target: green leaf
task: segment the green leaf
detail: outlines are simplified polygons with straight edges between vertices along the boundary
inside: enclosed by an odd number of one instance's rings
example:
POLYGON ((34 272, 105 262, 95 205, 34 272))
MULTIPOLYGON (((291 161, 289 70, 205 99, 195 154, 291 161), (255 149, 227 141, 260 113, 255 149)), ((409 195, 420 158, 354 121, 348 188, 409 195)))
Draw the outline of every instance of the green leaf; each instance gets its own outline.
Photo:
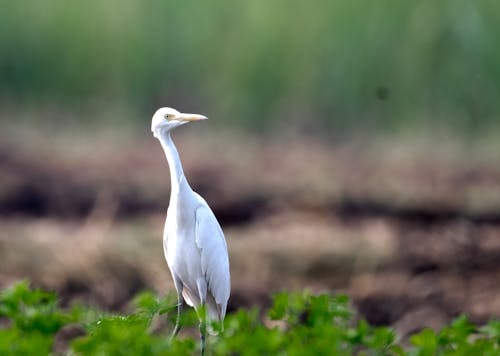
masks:
POLYGON ((416 354, 423 356, 431 355, 435 355, 437 351, 438 345, 437 337, 435 333, 432 329, 424 329, 419 333, 411 336, 410 339, 411 344, 417 347, 416 350, 416 354))
POLYGON ((26 332, 34 331, 47 334, 54 334, 64 325, 72 321, 70 316, 58 310, 57 299, 55 293, 50 293, 37 289, 31 290, 27 281, 22 281, 3 290, 0 294, 0 310, 1 316, 9 317, 13 322, 15 327, 26 332))

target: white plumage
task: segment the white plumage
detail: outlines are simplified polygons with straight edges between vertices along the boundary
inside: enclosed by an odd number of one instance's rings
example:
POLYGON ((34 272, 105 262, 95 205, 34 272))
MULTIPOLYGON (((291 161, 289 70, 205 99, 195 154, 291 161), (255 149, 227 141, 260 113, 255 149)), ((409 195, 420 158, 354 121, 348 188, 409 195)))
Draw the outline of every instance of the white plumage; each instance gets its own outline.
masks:
MULTIPOLYGON (((178 313, 180 313, 183 297, 186 303, 196 309, 202 305, 206 306, 207 315, 212 319, 222 321, 225 316, 227 304, 230 293, 230 283, 229 262, 226 242, 221 228, 214 214, 204 199, 191 189, 184 175, 180 159, 170 134, 171 130, 188 122, 207 119, 203 116, 194 114, 183 114, 172 108, 162 108, 157 110, 152 119, 151 129, 154 135, 160 142, 164 150, 170 168, 171 182, 171 196, 164 230, 163 243, 165 256, 172 275, 179 299, 179 306, 178 313)), ((202 335, 202 353, 204 348, 204 320, 201 320, 200 328, 202 335)), ((179 331, 179 318, 174 333, 179 331)))

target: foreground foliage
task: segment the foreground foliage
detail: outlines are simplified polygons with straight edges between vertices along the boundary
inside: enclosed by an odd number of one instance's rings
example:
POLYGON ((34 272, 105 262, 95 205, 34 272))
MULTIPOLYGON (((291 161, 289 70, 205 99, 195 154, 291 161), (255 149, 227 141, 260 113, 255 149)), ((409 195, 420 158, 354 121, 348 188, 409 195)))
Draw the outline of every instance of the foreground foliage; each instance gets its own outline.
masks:
MULTIPOLYGON (((475 355, 500 355, 500 321, 491 321, 483 327, 478 327, 462 316, 438 332, 428 329, 410 336, 408 347, 403 347, 392 329, 383 327, 374 327, 354 315, 346 296, 312 295, 306 292, 293 293, 281 293, 274 296, 274 304, 264 316, 256 309, 239 311, 226 317, 224 328, 216 324, 211 325, 218 336, 210 336, 208 348, 210 354, 222 355, 231 354, 253 355, 264 354, 299 355, 475 355)), ((43 355, 62 352, 54 349, 55 339, 60 338, 65 328, 80 327, 82 335, 70 338, 64 352, 71 354, 94 355, 187 355, 198 352, 197 319, 193 310, 186 311, 183 316, 184 333, 173 339, 169 337, 175 312, 175 297, 169 296, 161 299, 149 292, 142 293, 133 300, 133 311, 126 315, 119 315, 104 313, 77 304, 68 310, 63 310, 58 306, 56 294, 30 288, 25 280, 0 292, 0 355, 43 355)))

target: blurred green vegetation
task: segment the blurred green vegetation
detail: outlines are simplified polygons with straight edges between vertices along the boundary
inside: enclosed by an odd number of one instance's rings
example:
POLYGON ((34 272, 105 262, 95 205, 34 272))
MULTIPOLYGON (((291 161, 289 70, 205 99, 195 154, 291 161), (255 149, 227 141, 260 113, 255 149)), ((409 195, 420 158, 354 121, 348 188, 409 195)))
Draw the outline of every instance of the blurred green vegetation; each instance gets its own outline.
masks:
MULTIPOLYGON (((155 1, 121 0, 76 2, 75 1, 0 1, 0 102, 5 111, 14 112, 19 110, 76 112, 89 119, 98 112, 113 111, 115 107, 128 114, 128 120, 142 122, 159 106, 173 106, 185 111, 197 111, 217 116, 217 124, 256 130, 283 128, 285 124, 315 132, 347 133, 358 130, 389 132, 416 127, 426 130, 447 129, 474 136, 500 126, 500 48, 497 43, 500 32, 500 3, 492 0, 348 1, 319 0, 314 2, 280 0, 236 2, 228 0, 198 1, 155 1)), ((71 116, 60 115, 60 120, 71 120, 71 116)))

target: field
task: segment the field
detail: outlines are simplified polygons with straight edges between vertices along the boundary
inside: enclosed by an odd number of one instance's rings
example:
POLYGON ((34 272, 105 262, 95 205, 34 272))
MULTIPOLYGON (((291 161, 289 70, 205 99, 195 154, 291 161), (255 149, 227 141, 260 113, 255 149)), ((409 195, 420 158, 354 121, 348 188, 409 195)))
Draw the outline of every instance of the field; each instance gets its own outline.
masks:
MULTIPOLYGON (((277 141, 214 132, 200 136, 200 129, 194 126, 175 135, 189 181, 213 207, 226 233, 231 259, 232 291, 229 312, 252 306, 269 307, 273 292, 307 289, 313 292, 342 292, 352 297, 354 306, 372 325, 392 325, 402 338, 424 327, 440 328, 458 315, 467 314, 474 323, 482 324, 500 315, 500 305, 495 297, 498 293, 500 214, 500 170, 494 169, 484 149, 480 154, 468 151, 465 161, 459 143, 431 152, 424 143, 409 145, 387 140, 385 144, 352 141, 342 144, 285 136, 277 141)), ((0 206, 2 212, 0 240, 1 252, 0 282, 4 286, 26 277, 36 286, 58 291, 65 306, 76 300, 107 310, 124 311, 133 296, 146 288, 163 294, 174 291, 163 257, 161 235, 169 192, 168 168, 160 148, 151 136, 130 133, 114 136, 101 130, 88 147, 88 137, 69 133, 56 135, 49 143, 29 138, 29 132, 16 141, 5 137, 0 158, 2 188, 0 206)))
MULTIPOLYGON (((180 339, 168 340, 172 282, 163 256, 161 236, 169 198, 169 170, 161 149, 150 133, 150 119, 156 108, 165 106, 209 116, 210 120, 177 129, 174 135, 190 185, 205 197, 221 223, 227 239, 231 265, 232 287, 226 331, 211 340, 212 353, 272 353, 299 354, 307 347, 328 347, 319 340, 330 340, 341 354, 409 354, 413 355, 498 353, 500 246, 500 94, 499 5, 491 1, 422 0, 417 2, 320 0, 314 3, 277 0, 240 3, 226 0, 168 2, 128 0, 90 1, 68 5, 62 0, 0 2, 0 259, 0 351, 17 353, 7 345, 71 354, 122 353, 111 349, 130 336, 117 331, 128 327, 142 340, 132 339, 146 353, 176 352, 193 353, 197 348, 195 326, 190 325, 180 339), (251 343, 248 338, 257 334, 262 341, 251 343)), ((187 313, 188 325, 196 318, 187 313)))

